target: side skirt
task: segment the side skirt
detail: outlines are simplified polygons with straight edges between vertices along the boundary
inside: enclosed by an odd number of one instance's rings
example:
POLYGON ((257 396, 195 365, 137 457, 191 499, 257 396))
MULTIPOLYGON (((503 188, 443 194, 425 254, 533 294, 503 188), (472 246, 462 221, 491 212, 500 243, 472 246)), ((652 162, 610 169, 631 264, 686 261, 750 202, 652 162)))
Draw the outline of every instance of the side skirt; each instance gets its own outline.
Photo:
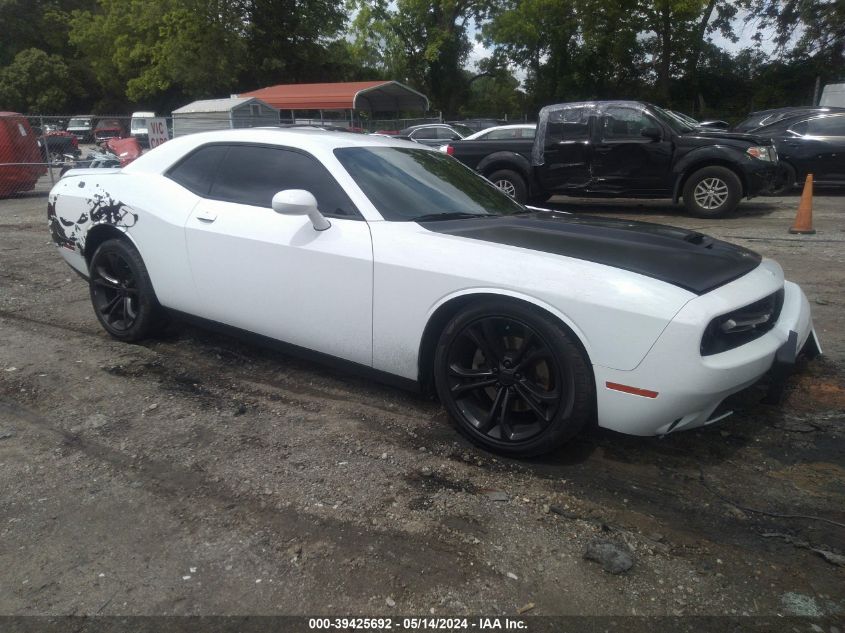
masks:
POLYGON ((419 382, 392 374, 364 365, 281 341, 232 326, 179 311, 165 308, 174 319, 191 324, 202 329, 215 332, 241 340, 259 347, 266 348, 333 368, 340 373, 360 377, 422 395, 424 392, 419 382))

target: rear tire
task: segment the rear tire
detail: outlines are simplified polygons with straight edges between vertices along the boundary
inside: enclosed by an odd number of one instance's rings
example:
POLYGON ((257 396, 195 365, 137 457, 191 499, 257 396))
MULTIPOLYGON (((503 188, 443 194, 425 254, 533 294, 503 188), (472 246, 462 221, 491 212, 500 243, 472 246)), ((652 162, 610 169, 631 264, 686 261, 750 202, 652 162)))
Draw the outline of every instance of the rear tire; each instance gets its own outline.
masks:
POLYGON ((580 431, 593 416, 594 402, 594 381, 588 360, 569 332, 558 322, 520 302, 502 299, 481 302, 462 311, 452 318, 439 338, 434 358, 434 378, 438 395, 458 430, 471 441, 490 451, 516 457, 529 457, 553 451, 580 431))
POLYGON ((147 270, 137 249, 128 241, 121 239, 111 239, 102 243, 95 252, 89 266, 89 291, 96 316, 105 330, 116 339, 127 342, 139 341, 159 331, 166 321, 164 311, 155 296, 147 270))
POLYGON ((498 170, 486 177, 491 182, 498 188, 518 202, 524 204, 527 200, 527 185, 524 178, 519 174, 511 170, 498 170))
POLYGON ((683 188, 683 202, 689 214, 696 217, 705 218, 713 218, 722 217, 734 211, 742 196, 742 185, 738 176, 728 168, 720 166, 709 166, 698 170, 689 176, 683 188))

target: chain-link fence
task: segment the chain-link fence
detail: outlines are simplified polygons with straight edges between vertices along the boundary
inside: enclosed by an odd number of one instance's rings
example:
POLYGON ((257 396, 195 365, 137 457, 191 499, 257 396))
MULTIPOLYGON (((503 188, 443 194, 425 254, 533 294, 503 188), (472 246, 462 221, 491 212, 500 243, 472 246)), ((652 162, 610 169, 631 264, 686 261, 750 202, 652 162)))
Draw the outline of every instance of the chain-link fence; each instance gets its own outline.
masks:
POLYGON ((243 108, 236 111, 176 113, 169 117, 152 117, 150 113, 137 113, 133 116, 119 115, 28 115, 0 112, 0 198, 30 194, 47 194, 65 171, 72 168, 119 167, 126 165, 148 149, 154 118, 158 133, 153 136, 154 143, 158 138, 171 138, 202 131, 236 128, 273 126, 312 126, 335 130, 347 130, 356 132, 394 134, 410 126, 444 121, 439 114, 413 118, 372 119, 361 113, 345 118, 342 112, 314 112, 317 116, 286 118, 290 112, 268 114, 251 108, 243 108))
POLYGON ((0 113, 0 198, 32 193, 47 193, 66 170, 76 167, 111 167, 125 164, 140 155, 146 142, 145 122, 125 116, 55 116, 0 113))

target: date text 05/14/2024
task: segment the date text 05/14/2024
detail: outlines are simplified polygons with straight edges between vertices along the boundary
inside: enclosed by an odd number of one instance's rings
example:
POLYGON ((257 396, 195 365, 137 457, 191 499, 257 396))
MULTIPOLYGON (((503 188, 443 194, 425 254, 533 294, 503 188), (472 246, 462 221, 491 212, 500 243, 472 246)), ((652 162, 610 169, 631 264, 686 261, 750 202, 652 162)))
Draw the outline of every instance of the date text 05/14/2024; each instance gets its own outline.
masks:
POLYGON ((309 618, 307 627, 311 630, 330 630, 334 629, 383 631, 390 630, 444 630, 448 631, 463 630, 527 630, 527 622, 519 618, 494 617, 458 618, 428 617, 409 617, 401 618, 379 617, 368 618, 364 617, 348 618, 309 618))

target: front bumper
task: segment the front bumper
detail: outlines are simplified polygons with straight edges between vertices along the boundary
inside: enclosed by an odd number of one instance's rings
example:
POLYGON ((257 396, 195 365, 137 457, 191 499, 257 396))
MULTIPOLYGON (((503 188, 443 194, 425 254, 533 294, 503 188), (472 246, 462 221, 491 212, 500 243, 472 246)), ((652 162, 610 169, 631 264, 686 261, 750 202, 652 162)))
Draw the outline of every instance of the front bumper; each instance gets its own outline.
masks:
POLYGON ((766 193, 772 189, 776 183, 778 171, 778 164, 755 159, 751 159, 746 168, 746 197, 749 198, 766 193))
POLYGON ((811 337, 814 345, 819 346, 813 328, 809 303, 801 289, 794 283, 784 282, 780 266, 766 259, 761 266, 742 278, 690 301, 667 327, 639 366, 630 372, 595 366, 599 426, 634 435, 660 435, 678 430, 699 427, 716 421, 725 415, 713 415, 719 404, 728 396, 750 386, 773 368, 782 374, 811 337), (774 328, 759 338, 731 350, 708 356, 701 356, 699 347, 703 330, 712 318, 758 299, 778 289, 782 284, 784 289, 784 301, 780 316, 774 328), (632 386, 657 395, 652 398, 608 388, 607 384, 632 386))

